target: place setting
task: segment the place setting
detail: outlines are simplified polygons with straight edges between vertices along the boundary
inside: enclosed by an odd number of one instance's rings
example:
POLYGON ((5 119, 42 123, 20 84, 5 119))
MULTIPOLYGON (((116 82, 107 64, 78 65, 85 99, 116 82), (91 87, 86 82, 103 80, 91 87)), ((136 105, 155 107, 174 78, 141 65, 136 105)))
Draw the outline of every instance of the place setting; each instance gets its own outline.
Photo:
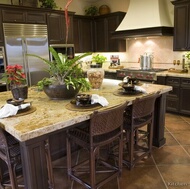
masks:
POLYGON ((6 100, 6 104, 5 105, 1 107, 0 112, 0 119, 10 117, 14 117, 12 116, 16 117, 26 115, 34 112, 35 110, 36 112, 36 108, 33 105, 32 107, 32 102, 25 102, 25 100, 21 98, 17 99, 13 99, 15 98, 6 100))
POLYGON ((145 89, 142 87, 142 83, 138 80, 135 78, 131 78, 128 76, 126 76, 121 83, 117 84, 122 88, 120 88, 112 93, 117 96, 127 96, 136 95, 140 95, 144 93, 147 93, 145 89))
POLYGON ((109 103, 108 103, 107 99, 102 96, 100 96, 97 94, 87 94, 81 93, 76 96, 75 99, 71 100, 66 106, 66 107, 68 110, 79 111, 90 111, 99 109, 105 106, 108 106, 109 103))

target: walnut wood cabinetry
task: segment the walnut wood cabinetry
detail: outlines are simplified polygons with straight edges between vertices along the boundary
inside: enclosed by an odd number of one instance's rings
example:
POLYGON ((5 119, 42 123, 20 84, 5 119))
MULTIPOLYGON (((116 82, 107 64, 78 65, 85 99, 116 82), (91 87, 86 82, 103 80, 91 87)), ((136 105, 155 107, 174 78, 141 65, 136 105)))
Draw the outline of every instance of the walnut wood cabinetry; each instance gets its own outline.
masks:
POLYGON ((179 51, 190 50, 190 1, 184 0, 180 0, 182 1, 177 1, 171 2, 175 5, 174 10, 174 45, 173 49, 177 51, 179 51))
POLYGON ((122 12, 114 12, 116 13, 112 13, 104 15, 92 17, 83 16, 75 15, 74 18, 74 40, 75 48, 76 52, 84 52, 88 51, 103 52, 125 52, 126 50, 126 41, 123 39, 112 39, 112 32, 114 32, 119 25, 126 13, 122 12))
POLYGON ((180 105, 179 103, 180 113, 181 113, 190 115, 190 78, 181 78, 180 94, 180 105))
POLYGON ((112 39, 112 35, 110 34, 116 30, 123 18, 124 18, 125 14, 124 12, 118 12, 109 14, 106 15, 98 16, 94 18, 95 34, 95 51, 98 52, 122 52, 126 51, 126 41, 123 39, 112 39))
POLYGON ((173 87, 173 90, 169 92, 168 96, 167 94, 166 103, 166 110, 169 111, 175 112, 179 112, 179 107, 180 91, 180 78, 172 77, 166 77, 166 85, 169 85, 173 87))
MULTIPOLYGON (((57 44, 66 43, 66 31, 65 18, 64 13, 63 11, 59 11, 59 13, 48 13, 47 19, 48 27, 48 31, 49 43, 52 44, 57 44)), ((70 14, 69 17, 70 19, 69 34, 67 43, 73 43, 73 18, 70 14)))
POLYGON ((190 78, 176 77, 170 77, 172 76, 164 77, 160 76, 158 77, 157 78, 157 83, 159 84, 168 85, 173 87, 173 90, 168 93, 166 99, 166 110, 169 112, 179 113, 183 114, 190 115, 190 78))
POLYGON ((113 72, 105 71, 105 78, 112 79, 117 79, 117 75, 116 72, 113 72))
POLYGON ((85 16, 75 15, 73 18, 73 36, 75 48, 75 52, 79 53, 88 52, 93 52, 94 50, 94 42, 93 25, 93 21, 91 17, 87 16, 85 16))

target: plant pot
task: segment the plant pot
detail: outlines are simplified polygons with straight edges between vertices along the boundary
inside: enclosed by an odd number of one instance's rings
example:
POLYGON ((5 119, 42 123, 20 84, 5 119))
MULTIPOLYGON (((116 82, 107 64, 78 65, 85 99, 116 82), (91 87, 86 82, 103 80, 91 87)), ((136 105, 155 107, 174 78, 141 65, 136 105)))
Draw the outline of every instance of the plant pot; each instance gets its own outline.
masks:
POLYGON ((80 89, 81 88, 75 89, 71 86, 70 86, 68 90, 66 86, 67 85, 48 85, 50 86, 45 86, 44 89, 45 94, 51 99, 58 100, 70 99, 75 97, 78 93, 80 89))
POLYGON ((15 87, 11 89, 12 94, 14 99, 18 100, 19 98, 26 99, 28 98, 28 86, 17 86, 19 87, 15 87))

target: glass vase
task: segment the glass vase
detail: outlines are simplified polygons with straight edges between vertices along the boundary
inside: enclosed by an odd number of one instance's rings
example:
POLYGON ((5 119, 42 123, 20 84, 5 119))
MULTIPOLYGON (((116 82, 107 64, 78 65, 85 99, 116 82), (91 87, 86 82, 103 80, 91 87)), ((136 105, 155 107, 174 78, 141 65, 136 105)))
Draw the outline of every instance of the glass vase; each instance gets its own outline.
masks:
POLYGON ((87 76, 93 90, 94 89, 99 89, 101 88, 105 73, 104 69, 102 68, 98 65, 91 65, 89 70, 87 72, 87 76))

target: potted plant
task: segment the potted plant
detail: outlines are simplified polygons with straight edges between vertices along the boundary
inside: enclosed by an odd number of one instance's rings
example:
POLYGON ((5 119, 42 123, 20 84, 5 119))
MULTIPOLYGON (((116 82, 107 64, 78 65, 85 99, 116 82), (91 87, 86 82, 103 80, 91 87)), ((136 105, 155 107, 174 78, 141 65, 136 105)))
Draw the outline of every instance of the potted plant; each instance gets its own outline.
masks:
POLYGON ((57 8, 57 6, 54 0, 39 0, 40 3, 41 1, 41 7, 44 8, 49 8, 53 9, 57 8))
POLYGON ((108 59, 104 56, 99 54, 95 55, 93 55, 92 58, 92 62, 94 62, 101 67, 102 67, 102 64, 108 59))
POLYGON ((45 63, 48 64, 49 68, 47 71, 49 72, 50 76, 49 78, 44 78, 40 81, 37 84, 39 89, 44 91, 51 99, 67 99, 72 98, 80 91, 78 90, 85 91, 86 91, 90 89, 90 85, 88 81, 85 78, 85 76, 81 67, 80 64, 79 60, 89 55, 91 55, 91 53, 85 53, 81 55, 76 56, 72 59, 70 59, 65 55, 61 53, 57 53, 52 46, 49 49, 52 54, 55 60, 51 61, 43 58, 37 55, 32 54, 28 54, 28 56, 32 56, 36 57, 40 59, 45 63), (63 90, 63 92, 60 91, 63 90), (65 92, 67 91, 68 93, 65 92))
MULTIPOLYGON (((85 91, 89 90, 91 86, 90 84, 86 79, 80 64, 79 60, 89 55, 91 55, 91 53, 85 53, 81 55, 76 56, 72 59, 67 58, 67 51, 65 54, 57 53, 52 46, 49 49, 52 54, 53 58, 54 57, 52 61, 43 58, 37 55, 32 54, 28 54, 28 56, 32 56, 36 57, 40 59, 45 63, 48 64, 49 68, 47 71, 49 72, 50 76, 49 78, 44 78, 40 81, 37 84, 40 90, 42 88, 49 98, 53 99, 67 99, 75 97, 79 90, 84 91, 85 91)), ((69 24, 70 22, 68 14, 68 6, 71 4, 72 0, 68 0, 68 1, 65 7, 65 11, 66 31, 66 44, 67 44, 69 29, 69 24)))
POLYGON ((14 99, 20 99, 18 98, 26 99, 28 94, 28 87, 26 83, 26 76, 21 65, 17 64, 15 65, 8 65, 5 70, 5 74, 4 72, 2 76, 3 76, 2 80, 6 82, 7 85, 9 85, 14 99))
POLYGON ((85 15, 90 16, 96 16, 98 13, 98 8, 95 6, 91 5, 90 7, 85 8, 85 15))

